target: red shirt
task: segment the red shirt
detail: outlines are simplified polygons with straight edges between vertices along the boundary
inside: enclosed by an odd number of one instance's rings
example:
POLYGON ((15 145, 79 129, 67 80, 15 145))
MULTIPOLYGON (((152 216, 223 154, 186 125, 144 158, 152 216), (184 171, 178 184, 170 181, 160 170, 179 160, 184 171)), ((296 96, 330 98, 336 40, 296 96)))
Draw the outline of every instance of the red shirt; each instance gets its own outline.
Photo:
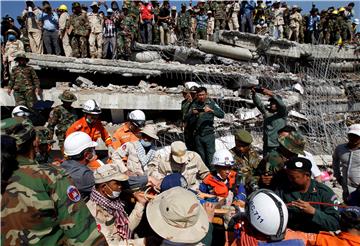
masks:
POLYGON ((140 12, 142 20, 151 20, 153 19, 153 15, 152 12, 153 8, 151 4, 150 3, 146 5, 142 4, 141 4, 140 8, 140 12))

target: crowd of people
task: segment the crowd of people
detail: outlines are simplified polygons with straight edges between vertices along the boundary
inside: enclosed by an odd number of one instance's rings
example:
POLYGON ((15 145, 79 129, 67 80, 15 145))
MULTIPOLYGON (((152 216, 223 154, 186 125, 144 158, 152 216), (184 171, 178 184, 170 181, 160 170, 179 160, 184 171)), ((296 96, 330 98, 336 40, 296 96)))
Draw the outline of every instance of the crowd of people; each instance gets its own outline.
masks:
POLYGON ((76 95, 66 89, 59 97, 62 104, 52 108, 50 114, 34 109, 38 102, 34 91, 41 91, 35 71, 27 63, 28 59, 25 54, 18 54, 15 59, 18 63, 13 70, 19 76, 10 82, 9 94, 14 93, 16 104, 11 117, 1 121, 1 217, 2 223, 1 238, 4 245, 56 245, 60 244, 105 245, 275 245, 360 245, 360 124, 350 125, 348 131, 348 142, 340 145, 333 152, 333 173, 343 190, 342 204, 332 189, 323 182, 321 173, 311 153, 306 151, 306 141, 301 131, 287 124, 287 108, 281 97, 270 90, 262 87, 251 88, 253 102, 263 115, 263 150, 254 148, 251 129, 234 129, 235 146, 231 149, 215 147, 216 131, 213 118, 223 118, 225 113, 208 94, 207 89, 195 82, 185 82, 180 116, 185 136, 167 147, 158 145, 158 129, 146 116, 142 110, 132 110, 125 121, 111 135, 101 122, 102 110, 97 100, 91 99, 82 104, 82 114, 80 118, 71 104, 77 100, 76 95), (59 158, 53 159, 52 146, 56 140, 62 153, 59 158), (103 141, 108 150, 104 153, 96 150, 99 141, 103 141), (261 94, 269 98, 267 103, 259 99, 261 94))
POLYGON ((3 18, 1 27, 3 63, 9 66, 9 73, 14 65, 15 53, 21 51, 32 52, 38 54, 49 54, 64 55, 68 57, 81 57, 117 59, 129 59, 135 42, 148 44, 195 46, 198 39, 213 41, 216 30, 228 30, 260 34, 273 36, 277 39, 287 39, 302 43, 325 44, 351 43, 356 41, 356 30, 359 20, 354 18, 353 8, 356 5, 352 2, 341 8, 330 7, 326 10, 319 11, 314 4, 309 14, 302 13, 302 9, 297 5, 289 6, 287 2, 273 1, 228 1, 200 0, 193 7, 191 1, 182 3, 180 11, 175 5, 171 6, 169 1, 163 1, 160 6, 159 1, 124 1, 121 7, 115 0, 108 6, 105 1, 94 2, 89 6, 74 1, 70 6, 63 4, 54 8, 49 1, 43 1, 41 6, 36 6, 32 0, 26 2, 26 6, 21 15, 16 18, 21 28, 17 28, 12 17, 7 15, 3 18), (106 11, 100 11, 101 6, 105 7, 106 11))

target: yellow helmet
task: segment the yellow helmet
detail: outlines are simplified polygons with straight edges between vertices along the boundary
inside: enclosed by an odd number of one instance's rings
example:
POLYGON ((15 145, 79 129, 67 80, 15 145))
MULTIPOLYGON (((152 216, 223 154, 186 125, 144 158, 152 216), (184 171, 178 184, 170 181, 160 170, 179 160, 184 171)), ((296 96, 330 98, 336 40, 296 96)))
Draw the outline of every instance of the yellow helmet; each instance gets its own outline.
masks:
POLYGON ((335 10, 331 13, 334 15, 338 15, 339 12, 336 10, 335 10))
POLYGON ((342 7, 341 8, 340 7, 338 11, 341 12, 345 11, 345 9, 346 8, 342 7))
POLYGON ((65 4, 61 4, 63 5, 60 5, 58 9, 64 11, 68 11, 67 6, 65 4))

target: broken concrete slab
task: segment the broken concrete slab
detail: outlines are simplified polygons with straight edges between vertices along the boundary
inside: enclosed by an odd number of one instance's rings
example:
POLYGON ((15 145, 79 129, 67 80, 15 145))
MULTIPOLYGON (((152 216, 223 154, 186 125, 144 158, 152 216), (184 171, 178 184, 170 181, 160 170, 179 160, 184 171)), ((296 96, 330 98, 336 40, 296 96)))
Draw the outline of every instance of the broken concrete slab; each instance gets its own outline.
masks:
POLYGON ((253 59, 253 56, 249 49, 220 44, 210 41, 203 40, 199 40, 198 42, 198 46, 200 50, 205 52, 237 60, 249 61, 249 60, 253 59))

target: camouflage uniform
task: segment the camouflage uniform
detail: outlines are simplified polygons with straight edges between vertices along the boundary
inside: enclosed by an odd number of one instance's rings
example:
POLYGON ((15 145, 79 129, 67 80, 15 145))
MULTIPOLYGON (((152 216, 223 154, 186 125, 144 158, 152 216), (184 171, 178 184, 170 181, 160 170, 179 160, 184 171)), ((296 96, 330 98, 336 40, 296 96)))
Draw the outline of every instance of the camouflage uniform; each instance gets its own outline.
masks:
POLYGON ((189 46, 191 45, 190 38, 190 32, 191 20, 191 16, 189 12, 187 11, 186 10, 184 14, 181 10, 178 14, 178 22, 179 40, 178 38, 180 45, 191 47, 189 46))
POLYGON ((136 5, 133 1, 130 5, 129 10, 129 14, 133 19, 133 25, 132 23, 133 28, 130 30, 132 30, 133 38, 134 41, 141 42, 141 36, 139 35, 140 31, 139 27, 140 13, 140 6, 136 5))
MULTIPOLYGON (((59 147, 62 148, 65 139, 65 135, 67 130, 77 119, 77 117, 75 111, 72 107, 70 108, 66 108, 62 105, 58 105, 51 111, 49 116, 48 123, 48 127, 50 131, 50 136, 52 137, 54 133, 55 125, 56 127, 56 131, 55 133, 59 142, 59 147)), ((60 100, 67 102, 73 102, 77 100, 75 95, 72 93, 68 91, 64 91, 62 95, 59 96, 60 100)))
POLYGON ((251 178, 254 174, 257 167, 260 161, 260 159, 258 153, 252 148, 251 147, 248 153, 243 153, 239 152, 235 146, 234 148, 230 150, 234 158, 235 164, 235 169, 238 170, 242 177, 242 182, 245 183, 249 183, 251 178))
POLYGON ((117 32, 117 42, 118 52, 116 53, 121 54, 126 60, 131 54, 131 47, 133 40, 133 32, 134 24, 133 17, 128 14, 127 16, 123 15, 120 21, 119 26, 119 32, 117 32))
POLYGON ((91 30, 89 38, 89 44, 90 54, 91 58, 102 58, 102 54, 103 36, 103 32, 102 34, 103 29, 104 19, 100 14, 96 13, 89 13, 88 16, 89 23, 91 30))
POLYGON ((337 17, 336 22, 337 25, 339 29, 339 38, 340 36, 343 42, 348 40, 349 39, 349 35, 351 31, 352 30, 349 30, 346 17, 345 17, 341 15, 337 17))
POLYGON ((215 25, 215 30, 224 30, 226 26, 226 18, 225 20, 226 13, 225 11, 226 7, 224 2, 222 1, 217 2, 219 3, 214 4, 213 11, 214 11, 215 25))
POLYGON ((157 18, 160 12, 160 8, 159 5, 154 5, 153 3, 153 9, 155 24, 153 26, 153 44, 160 44, 160 34, 158 20, 157 18))
POLYGON ((55 142, 50 135, 50 132, 48 128, 46 127, 40 126, 36 126, 35 128, 36 134, 40 143, 40 148, 42 147, 41 144, 42 145, 47 149, 44 151, 40 151, 36 153, 36 161, 40 164, 47 164, 52 162, 52 160, 50 158, 49 153, 51 149, 49 146, 50 144, 50 146, 55 142))
POLYGON ((20 39, 22 42, 23 43, 25 52, 31 52, 30 41, 28 36, 28 32, 26 27, 25 22, 21 16, 19 16, 18 15, 17 20, 20 26, 19 30, 21 34, 20 37, 20 39))
MULTIPOLYGON (((9 89, 14 90, 14 95, 16 107, 18 105, 24 105, 31 109, 36 101, 35 89, 40 89, 40 82, 37 76, 35 71, 32 67, 27 65, 23 66, 14 66, 10 76, 9 89)), ((21 56, 26 58, 24 54, 20 54, 15 58, 19 58, 21 56)))
MULTIPOLYGON (((2 219, 1 241, 5 245, 105 245, 105 238, 97 231, 97 225, 86 206, 82 200, 79 192, 74 185, 71 179, 67 175, 64 170, 50 165, 39 165, 36 161, 20 155, 16 157, 19 167, 13 174, 2 197, 1 204, 1 221, 2 219)), ((28 125, 17 124, 8 134, 16 139, 16 144, 19 146, 29 144, 35 133, 34 128, 28 125)))
POLYGON ((86 14, 80 13, 78 14, 72 14, 66 24, 66 29, 69 30, 70 34, 70 43, 72 50, 72 56, 75 57, 80 58, 78 57, 86 58, 88 55, 88 37, 90 29, 90 26, 89 21, 86 14))

